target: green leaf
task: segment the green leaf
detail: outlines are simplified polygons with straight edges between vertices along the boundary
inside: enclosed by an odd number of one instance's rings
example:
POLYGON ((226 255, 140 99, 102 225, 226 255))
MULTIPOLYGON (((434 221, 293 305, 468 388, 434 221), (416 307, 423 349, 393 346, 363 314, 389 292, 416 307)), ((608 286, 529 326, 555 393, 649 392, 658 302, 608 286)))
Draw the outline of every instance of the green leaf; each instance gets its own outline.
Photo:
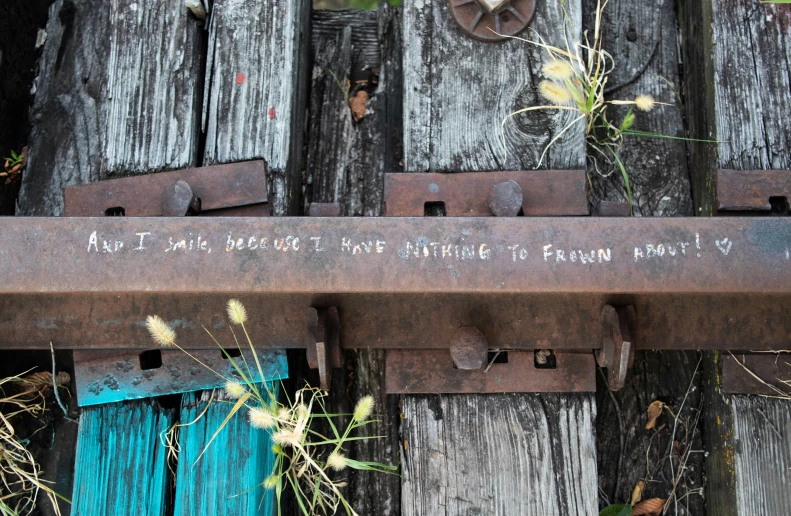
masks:
POLYGON ((633 205, 632 194, 628 176, 626 169, 618 155, 618 154, 613 151, 612 153, 618 164, 624 181, 628 196, 628 200, 630 208, 630 213, 633 209, 633 205))
POLYGON ((606 507, 600 511, 599 516, 632 516, 632 506, 628 504, 614 504, 606 507))

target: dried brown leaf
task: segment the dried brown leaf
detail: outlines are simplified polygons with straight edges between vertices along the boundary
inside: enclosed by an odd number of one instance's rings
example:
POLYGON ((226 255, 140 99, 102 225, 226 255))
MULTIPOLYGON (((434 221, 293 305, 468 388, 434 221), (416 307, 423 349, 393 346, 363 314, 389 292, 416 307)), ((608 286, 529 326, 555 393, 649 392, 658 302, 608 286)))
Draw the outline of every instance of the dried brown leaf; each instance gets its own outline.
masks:
POLYGON ((665 404, 658 400, 654 400, 649 406, 647 411, 648 415, 648 421, 646 425, 645 429, 651 429, 655 427, 657 420, 662 413, 665 404))
POLYGON ((638 481, 634 488, 632 492, 631 498, 630 505, 634 506, 641 500, 644 487, 644 481, 638 481))
POLYGON ((644 500, 633 507, 633 516, 658 516, 662 511, 665 504, 665 500, 660 498, 652 498, 650 499, 644 500))
POLYGON ((368 94, 365 90, 361 90, 356 93, 355 97, 354 97, 349 100, 349 104, 352 114, 353 118, 355 122, 359 122, 365 115, 366 111, 366 105, 369 98, 368 94))

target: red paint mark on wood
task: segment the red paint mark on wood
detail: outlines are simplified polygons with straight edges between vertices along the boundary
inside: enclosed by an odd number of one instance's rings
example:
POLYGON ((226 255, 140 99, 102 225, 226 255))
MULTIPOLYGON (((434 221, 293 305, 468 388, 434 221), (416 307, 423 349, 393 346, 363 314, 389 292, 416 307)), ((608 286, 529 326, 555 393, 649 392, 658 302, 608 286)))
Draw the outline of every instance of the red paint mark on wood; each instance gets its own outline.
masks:
POLYGON ((244 74, 240 73, 236 75, 236 83, 240 85, 244 83, 246 78, 246 77, 244 74))
POLYGON ((276 117, 275 107, 270 107, 268 111, 268 116, 270 120, 274 120, 276 117))

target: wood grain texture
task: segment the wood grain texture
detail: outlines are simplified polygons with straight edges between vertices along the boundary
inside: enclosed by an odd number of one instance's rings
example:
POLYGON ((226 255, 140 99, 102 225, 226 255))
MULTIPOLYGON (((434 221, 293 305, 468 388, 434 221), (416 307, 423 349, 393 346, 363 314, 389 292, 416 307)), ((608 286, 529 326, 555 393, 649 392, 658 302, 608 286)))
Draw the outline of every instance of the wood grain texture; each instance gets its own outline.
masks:
POLYGON ((51 7, 32 111, 29 159, 19 198, 19 213, 23 215, 61 215, 63 208, 62 190, 65 186, 90 182, 112 176, 184 167, 196 164, 200 89, 200 26, 181 4, 164 2, 143 3, 91 0, 76 3, 68 0, 58 0, 51 7))
MULTIPOLYGON (((791 6, 755 3, 745 0, 680 2, 685 84, 691 137, 716 139, 718 144, 690 144, 690 162, 697 215, 714 215, 716 168, 727 168, 739 170, 791 168, 791 130, 787 122, 791 102, 788 93, 791 88, 791 6)), ((706 497, 708 513, 722 515, 771 514, 773 509, 784 513, 791 502, 787 478, 790 453, 786 435, 773 431, 788 420, 791 402, 779 400, 769 406, 760 398, 722 395, 721 353, 705 353, 704 398, 706 402, 704 416, 704 441, 706 445, 706 497)))
MULTIPOLYGON (((681 88, 678 63, 678 29, 674 2, 670 0, 656 1, 612 1, 607 4, 602 22, 603 46, 612 56, 614 68, 609 77, 607 100, 631 100, 642 94, 651 95, 655 100, 672 105, 666 106, 659 105, 648 113, 637 111, 634 129, 676 137, 686 137, 682 99, 677 93, 681 88)), ((677 140, 633 137, 627 137, 619 153, 627 170, 632 190, 634 215, 646 216, 692 216, 692 203, 685 142, 677 140)), ((600 200, 627 202, 628 197, 620 171, 616 167, 596 169, 589 164, 588 171, 593 187, 591 194, 592 213, 597 213, 600 200)), ((585 28, 593 27, 595 22, 596 1, 585 0, 585 28)), ((619 124, 628 109, 613 106, 608 109, 608 115, 619 124)))
POLYGON ((77 448, 72 512, 72 516, 91 516, 96 514, 126 516, 132 514, 144 514, 153 515, 166 514, 166 497, 169 475, 166 448, 160 444, 159 434, 169 428, 174 421, 175 411, 161 409, 153 399, 133 402, 110 404, 86 409, 81 413, 77 448))
MULTIPOLYGON (((198 420, 192 425, 180 427, 179 440, 180 448, 174 499, 174 516, 211 515, 255 516, 275 514, 276 503, 274 491, 259 486, 270 474, 274 465, 274 454, 271 450, 270 432, 252 427, 244 409, 235 415, 213 441, 209 443, 214 434, 222 425, 232 406, 233 400, 222 399, 222 391, 218 389, 211 404, 201 418, 197 419, 211 399, 211 391, 184 394, 178 420, 182 425, 198 420)), ((277 388, 269 383, 269 389, 277 388)))
POLYGON ((306 67, 308 62, 310 2, 304 0, 216 0, 211 15, 206 71, 203 122, 205 137, 204 165, 262 158, 267 161, 273 214, 280 215, 293 212, 298 204, 301 174, 302 136, 307 85, 306 67))
MULTIPOLYGON (((401 135, 402 99, 401 50, 401 12, 383 3, 376 12, 318 11, 314 13, 314 27, 323 27, 315 39, 309 122, 305 208, 312 202, 340 202, 344 216, 379 216, 382 212, 384 173, 399 170, 402 153, 401 135), (335 77, 342 83, 349 81, 352 85, 351 95, 363 90, 369 94, 365 117, 353 122, 344 94, 335 77), (355 85, 353 78, 369 76, 371 81, 355 85), (374 69, 371 63, 379 63, 374 69)), ((359 429, 359 435, 383 435, 380 439, 354 442, 349 451, 351 457, 394 464, 400 461, 398 427, 399 419, 398 397, 386 395, 384 385, 385 351, 360 349, 346 352, 344 371, 334 371, 330 403, 332 411, 348 413, 361 396, 370 395, 375 398, 375 410, 382 422, 359 429)), ((400 515, 400 477, 362 472, 349 472, 348 500, 359 514, 400 515)))
POLYGON ((764 398, 753 396, 730 396, 733 417, 735 444, 735 468, 738 488, 736 496, 739 515, 774 514, 788 513, 791 499, 788 488, 791 483, 791 404, 788 400, 764 398))
POLYGON ((404 446, 402 515, 440 514, 444 515, 467 514, 554 515, 597 513, 595 470, 594 422, 596 410, 592 395, 443 395, 403 398, 402 434, 404 446))
MULTIPOLYGON (((514 40, 495 44, 479 42, 464 35, 451 17, 446 1, 415 0, 404 4, 404 130, 405 170, 409 172, 434 171, 517 170, 535 168, 547 143, 575 117, 571 111, 548 110, 534 111, 518 115, 507 121, 501 137, 501 124, 504 118, 518 109, 545 103, 538 95, 537 86, 543 78, 540 69, 548 54, 534 45, 514 40)), ((571 27, 566 23, 560 2, 540 0, 529 30, 522 35, 539 35, 549 44, 563 47, 581 37, 581 9, 579 0, 565 2, 571 27)), ((553 145, 543 166, 555 169, 584 168, 584 125, 579 122, 553 145)))
POLYGON ((311 32, 314 55, 322 50, 322 44, 328 38, 332 41, 346 26, 351 28, 352 45, 354 49, 352 58, 355 63, 351 71, 353 75, 361 75, 366 71, 379 71, 381 63, 381 58, 378 21, 378 15, 376 10, 343 9, 336 10, 319 9, 312 12, 311 32))

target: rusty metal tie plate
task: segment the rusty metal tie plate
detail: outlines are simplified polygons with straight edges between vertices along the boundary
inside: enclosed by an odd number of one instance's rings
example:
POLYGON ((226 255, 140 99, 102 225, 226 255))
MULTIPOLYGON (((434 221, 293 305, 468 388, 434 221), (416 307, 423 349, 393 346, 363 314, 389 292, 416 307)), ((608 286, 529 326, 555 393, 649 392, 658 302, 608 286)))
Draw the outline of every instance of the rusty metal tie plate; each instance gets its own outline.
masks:
MULTIPOLYGON (((123 350, 87 351, 74 350, 75 379, 79 406, 86 406, 222 387, 226 382, 215 373, 243 382, 231 360, 255 383, 262 381, 251 349, 240 352, 235 348, 227 350, 232 356, 229 360, 221 349, 209 350, 191 351, 191 353, 201 364, 180 350, 153 349, 132 353, 123 350)), ((288 367, 285 352, 281 350, 258 351, 260 365, 267 382, 287 378, 288 367)))
POLYGON ((174 189, 181 180, 188 185, 194 197, 200 200, 200 213, 204 216, 269 216, 267 193, 266 168, 262 160, 243 162, 144 175, 108 180, 66 188, 64 192, 65 216, 81 217, 121 216, 134 217, 149 217, 185 215, 168 212, 174 200, 174 189))
POLYGON ((527 351, 507 351, 507 363, 495 362, 487 369, 486 364, 482 369, 470 370, 455 369, 448 350, 387 350, 385 378, 387 392, 405 394, 452 393, 560 392, 592 392, 596 390, 594 357, 589 353, 555 353, 556 363, 554 368, 536 368, 534 353, 527 351))
POLYGON ((517 182, 523 193, 522 215, 535 217, 558 216, 585 216, 589 214, 586 189, 586 174, 584 170, 534 170, 530 171, 506 171, 455 173, 391 173, 385 175, 385 209, 387 217, 413 217, 426 215, 426 206, 441 204, 444 208, 446 217, 487 217, 493 215, 489 206, 489 195, 495 185, 510 181, 517 182))
POLYGON ((754 394, 770 396, 791 396, 791 354, 782 352, 757 354, 747 353, 736 353, 732 355, 726 352, 721 354, 722 360, 722 392, 730 394, 754 394))

